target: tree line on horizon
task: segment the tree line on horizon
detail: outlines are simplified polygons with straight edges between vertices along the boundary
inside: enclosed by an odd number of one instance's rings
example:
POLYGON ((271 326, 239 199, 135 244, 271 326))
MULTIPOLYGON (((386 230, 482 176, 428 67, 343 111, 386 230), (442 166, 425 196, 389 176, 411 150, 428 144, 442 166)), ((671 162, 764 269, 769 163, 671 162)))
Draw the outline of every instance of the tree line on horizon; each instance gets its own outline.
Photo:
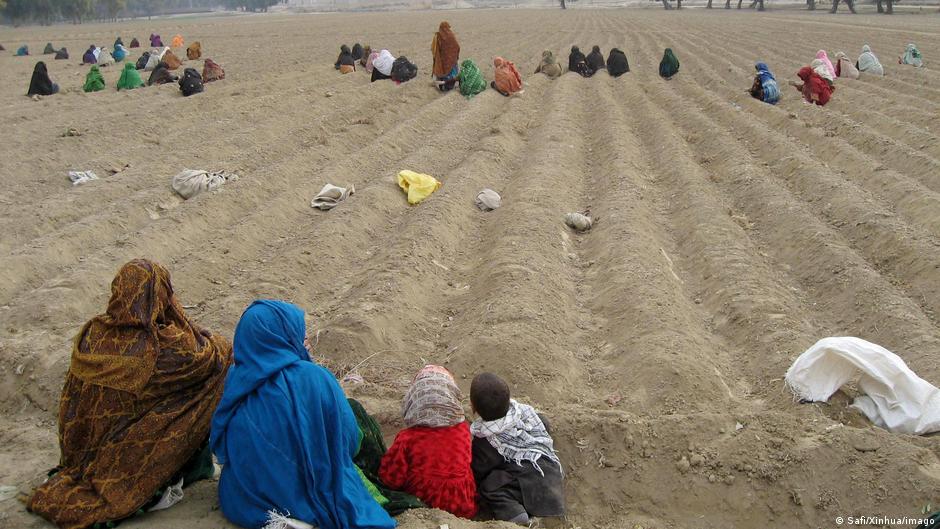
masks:
POLYGON ((287 0, 0 0, 0 14, 7 22, 17 25, 28 23, 49 24, 65 21, 78 24, 90 20, 113 21, 122 18, 147 17, 164 14, 182 13, 219 8, 248 11, 266 11, 272 6, 287 0))

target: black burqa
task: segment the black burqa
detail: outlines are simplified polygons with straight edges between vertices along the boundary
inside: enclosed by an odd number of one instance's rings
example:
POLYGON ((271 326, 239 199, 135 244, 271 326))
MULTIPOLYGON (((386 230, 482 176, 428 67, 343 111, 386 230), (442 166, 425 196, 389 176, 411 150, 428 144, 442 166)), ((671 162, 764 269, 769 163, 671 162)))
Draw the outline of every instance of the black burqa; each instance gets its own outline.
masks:
POLYGON ((152 72, 147 82, 148 86, 166 84, 178 81, 178 77, 174 75, 170 72, 166 63, 160 62, 152 72))
POLYGON ((201 76, 198 71, 193 68, 186 68, 182 77, 179 81, 180 90, 186 97, 203 92, 203 82, 201 76))
POLYGON ((150 56, 150 52, 144 52, 138 59, 135 65, 136 70, 145 70, 146 67, 149 61, 150 56))
POLYGON ((340 53, 334 65, 335 69, 339 70, 342 65, 355 65, 355 60, 353 59, 351 51, 349 47, 342 44, 340 53))
POLYGON ((594 46, 592 50, 588 55, 586 59, 587 64, 596 72, 601 70, 606 69, 606 64, 603 56, 600 50, 599 46, 594 46))
POLYGON ((417 74, 417 66, 409 61, 406 57, 401 56, 394 60, 391 72, 391 79, 399 83, 402 83, 414 78, 417 74))
POLYGON ((618 77, 621 75, 630 71, 628 60, 624 52, 616 48, 613 48, 610 53, 607 62, 607 69, 609 74, 614 77, 618 77))
POLYGON ((41 95, 45 96, 54 94, 58 91, 58 87, 49 77, 45 63, 40 61, 35 66, 30 83, 27 95, 41 95))
POLYGON ((568 67, 569 71, 575 72, 584 77, 591 77, 594 73, 593 69, 588 64, 586 58, 577 46, 572 46, 569 58, 569 63, 568 67))
POLYGON ((67 49, 64 47, 62 48, 56 52, 54 59, 57 60, 67 60, 69 59, 69 55, 67 49))
POLYGON ((353 47, 352 46, 351 55, 354 60, 361 60, 364 56, 364 52, 363 48, 360 43, 356 42, 353 47))

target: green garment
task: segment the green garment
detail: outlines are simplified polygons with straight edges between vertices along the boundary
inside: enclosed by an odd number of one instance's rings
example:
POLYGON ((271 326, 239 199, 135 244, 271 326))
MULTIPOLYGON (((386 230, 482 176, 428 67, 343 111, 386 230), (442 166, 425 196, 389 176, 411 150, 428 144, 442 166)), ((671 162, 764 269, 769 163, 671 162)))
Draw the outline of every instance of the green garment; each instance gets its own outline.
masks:
POLYGON ((47 43, 44 50, 43 54, 53 54, 57 52, 51 43, 47 43))
POLYGON ((86 92, 94 92, 103 90, 105 87, 105 81, 97 65, 92 65, 92 66, 86 77, 83 90, 86 92))
POLYGON ((904 54, 902 55, 901 60, 902 64, 912 65, 916 67, 922 67, 923 65, 922 55, 914 44, 908 44, 904 54))
POLYGON ((124 68, 116 85, 117 90, 126 89, 132 89, 144 86, 145 85, 136 69, 135 64, 127 63, 124 68))
POLYGON ((659 72, 661 76, 668 79, 675 75, 678 72, 680 64, 673 52, 671 48, 666 48, 659 67, 659 72))
POLYGON ((467 59, 462 62, 460 72, 458 77, 460 93, 469 99, 482 92, 486 89, 486 82, 482 74, 476 64, 471 59, 467 59))
POLYGON ((374 498, 376 494, 368 484, 372 484, 380 495, 386 499, 385 503, 378 501, 390 515, 395 516, 409 509, 426 508, 426 505, 413 495, 387 488, 381 481, 378 476, 381 460, 387 450, 380 428, 374 419, 370 417, 360 403, 353 399, 348 399, 350 405, 357 420, 362 437, 359 451, 354 458, 354 462, 360 471, 360 475, 368 480, 367 487, 374 498))

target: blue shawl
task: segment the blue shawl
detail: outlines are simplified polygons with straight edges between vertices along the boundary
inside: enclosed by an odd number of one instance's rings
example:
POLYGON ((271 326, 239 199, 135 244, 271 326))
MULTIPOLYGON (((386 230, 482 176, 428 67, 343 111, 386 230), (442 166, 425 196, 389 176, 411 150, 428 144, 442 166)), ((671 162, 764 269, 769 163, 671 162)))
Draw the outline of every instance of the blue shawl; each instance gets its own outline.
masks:
POLYGON ((265 524, 271 510, 323 529, 393 529, 397 524, 371 496, 364 485, 353 462, 360 440, 356 419, 337 381, 330 372, 312 362, 304 345, 305 333, 304 312, 296 306, 281 301, 259 300, 249 306, 241 317, 234 335, 234 364, 228 373, 223 396, 213 418, 210 440, 211 447, 223 468, 219 485, 220 505, 227 518, 242 527, 259 528, 265 524))
POLYGON ((773 75, 770 71, 766 63, 760 62, 756 62, 755 68, 757 71, 757 75, 759 76, 762 83, 766 83, 768 81, 775 81, 775 77, 773 75))

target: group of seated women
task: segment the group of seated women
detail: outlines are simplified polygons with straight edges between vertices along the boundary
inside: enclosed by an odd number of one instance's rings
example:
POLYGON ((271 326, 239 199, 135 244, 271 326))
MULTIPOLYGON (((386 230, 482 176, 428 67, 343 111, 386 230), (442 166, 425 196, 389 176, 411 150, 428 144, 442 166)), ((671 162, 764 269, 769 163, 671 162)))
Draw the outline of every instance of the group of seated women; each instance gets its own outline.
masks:
MULTIPOLYGON (((125 64, 115 85, 117 91, 169 83, 179 83, 181 93, 186 96, 202 92, 204 83, 224 79, 225 73, 221 66, 209 58, 205 59, 201 73, 194 68, 185 68, 183 76, 179 77, 171 73, 183 66, 183 61, 168 47, 163 47, 160 36, 152 33, 150 42, 162 45, 144 52, 135 62, 129 62, 125 64), (147 83, 142 80, 139 70, 152 72, 147 83)), ((83 55, 82 64, 92 66, 86 75, 82 91, 89 92, 103 91, 106 83, 100 67, 124 61, 129 53, 123 44, 122 38, 118 37, 114 44, 114 53, 109 53, 107 49, 91 45, 83 55)), ((27 95, 52 95, 59 91, 59 86, 50 79, 46 63, 38 62, 34 69, 27 95)), ((190 44, 186 50, 186 57, 190 60, 199 60, 202 56, 201 42, 197 41, 190 44)), ((183 37, 177 34, 172 41, 174 45, 183 46, 183 37)), ((57 52, 56 59, 68 57, 67 51, 63 48, 57 52)), ((136 38, 130 44, 130 48, 139 48, 140 44, 136 38)), ((47 49, 54 49, 49 42, 47 49)))
POLYGON ((65 529, 109 528, 128 518, 171 507, 185 497, 184 488, 197 481, 218 475, 212 454, 222 467, 217 491, 223 515, 245 528, 282 527, 333 529, 392 529, 396 524, 392 516, 407 509, 429 506, 470 518, 484 510, 492 517, 528 525, 531 516, 563 516, 563 474, 546 419, 531 407, 511 399, 509 385, 495 374, 477 374, 470 388, 471 408, 480 418, 467 423, 462 398, 453 376, 442 366, 427 366, 419 371, 401 402, 404 426, 388 451, 378 425, 357 401, 348 400, 334 375, 312 361, 304 311, 292 304, 270 300, 255 301, 243 313, 235 329, 233 342, 196 324, 187 315, 175 293, 167 270, 156 262, 140 259, 124 264, 111 283, 111 297, 105 311, 85 324, 75 338, 59 409, 60 461, 28 499, 28 509, 65 529))

